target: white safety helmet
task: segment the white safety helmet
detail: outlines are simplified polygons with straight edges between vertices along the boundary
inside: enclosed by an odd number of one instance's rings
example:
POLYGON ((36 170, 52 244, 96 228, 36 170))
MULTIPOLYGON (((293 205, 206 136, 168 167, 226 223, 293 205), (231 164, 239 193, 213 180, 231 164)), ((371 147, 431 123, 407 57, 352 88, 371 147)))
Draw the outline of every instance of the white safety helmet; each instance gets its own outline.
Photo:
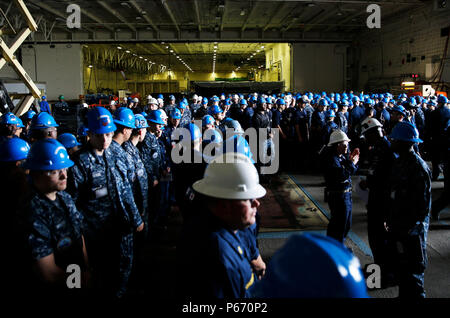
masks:
POLYGON ((159 104, 159 105, 163 106, 164 104, 164 100, 160 98, 157 99, 157 100, 159 104))
POLYGON ((373 118, 367 118, 361 122, 361 131, 362 135, 370 129, 374 128, 375 127, 382 127, 382 125, 377 119, 373 118))
POLYGON ((140 102, 139 101, 139 99, 135 97, 134 99, 133 97, 133 102, 136 103, 140 102))
POLYGON ((161 118, 164 119, 168 119, 168 117, 166 113, 163 109, 159 109, 159 110, 161 113, 161 118))
POLYGON ((87 103, 82 103, 82 105, 84 108, 88 108, 89 107, 87 103))
POLYGON ((350 142, 351 141, 348 137, 342 130, 336 129, 331 133, 330 138, 328 145, 329 146, 344 141, 350 142))
POLYGON ((198 97, 195 93, 192 98, 194 100, 198 100, 198 97))
POLYGON ((148 95, 146 99, 149 100, 151 100, 153 97, 150 95, 148 95))
POLYGON ((266 194, 266 190, 259 183, 259 178, 258 173, 255 167, 251 162, 249 158, 242 154, 229 152, 218 156, 211 161, 205 171, 203 179, 196 181, 193 185, 194 190, 206 196, 223 199, 231 199, 244 200, 261 198, 266 194))
POLYGON ((148 104, 153 104, 158 105, 158 101, 154 98, 152 98, 148 100, 148 104))
POLYGON ((111 107, 112 106, 116 105, 116 101, 115 100, 111 100, 110 103, 111 107))

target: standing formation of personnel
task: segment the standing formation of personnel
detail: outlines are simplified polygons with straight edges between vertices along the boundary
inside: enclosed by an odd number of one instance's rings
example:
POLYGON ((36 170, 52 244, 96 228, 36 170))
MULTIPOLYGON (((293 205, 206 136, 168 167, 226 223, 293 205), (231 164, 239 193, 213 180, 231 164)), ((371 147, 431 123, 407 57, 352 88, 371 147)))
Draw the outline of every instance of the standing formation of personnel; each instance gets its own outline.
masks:
MULTIPOLYGON (((24 191, 16 192, 7 187, 1 193, 10 203, 12 229, 4 230, 17 238, 14 245, 17 262, 16 275, 29 265, 35 269, 37 284, 58 290, 64 287, 67 265, 77 264, 82 271, 83 284, 105 295, 121 297, 130 289, 130 276, 140 274, 134 270, 154 230, 166 231, 172 204, 179 205, 184 220, 182 238, 178 247, 178 256, 184 272, 178 274, 182 296, 241 297, 261 296, 266 286, 253 295, 252 288, 260 279, 262 286, 277 281, 276 276, 265 279, 266 266, 259 253, 256 239, 259 227, 258 201, 266 192, 259 182, 262 170, 261 155, 269 157, 279 151, 282 171, 321 170, 324 175, 326 196, 331 216, 326 234, 342 248, 352 223, 352 175, 365 172, 367 178, 359 186, 369 189, 368 214, 368 235, 375 262, 381 266, 385 285, 391 278, 399 283, 401 296, 425 297, 423 272, 426 266, 426 242, 431 206, 433 219, 448 204, 449 130, 450 110, 447 98, 442 95, 428 98, 400 95, 396 100, 391 94, 307 93, 301 94, 258 94, 203 97, 194 94, 191 105, 185 98, 178 102, 172 94, 167 105, 162 94, 156 99, 148 95, 146 106, 137 99, 125 99, 124 103, 86 109, 84 121, 86 125, 76 136, 69 133, 58 135, 58 125, 43 101, 40 113, 30 111, 19 118, 8 112, 0 119, 0 162, 2 178, 24 191), (431 204, 431 180, 438 178, 443 163, 445 187, 443 196, 431 204), (252 153, 244 131, 255 127, 258 138, 257 153, 252 153), (427 155, 434 165, 431 172, 423 160, 427 155), (279 146, 273 143, 274 131, 279 131, 279 146)), ((62 95, 56 107, 67 107, 62 95)), ((309 243, 322 240, 310 237, 309 243)), ((324 242, 321 249, 332 248, 324 242)))

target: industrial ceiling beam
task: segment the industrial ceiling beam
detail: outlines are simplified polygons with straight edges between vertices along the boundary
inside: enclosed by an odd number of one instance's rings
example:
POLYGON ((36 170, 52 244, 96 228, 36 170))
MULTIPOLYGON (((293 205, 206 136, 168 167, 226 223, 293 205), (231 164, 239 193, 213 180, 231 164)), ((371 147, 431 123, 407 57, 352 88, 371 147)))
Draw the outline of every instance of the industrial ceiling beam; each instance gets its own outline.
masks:
POLYGON ((247 27, 248 22, 249 22, 253 12, 255 11, 253 10, 257 7, 258 3, 255 3, 252 7, 248 15, 246 20, 243 25, 241 29, 241 33, 243 33, 244 32, 246 27, 247 27))
MULTIPOLYGON (((104 28, 109 30, 110 31, 114 32, 114 28, 107 25, 106 26, 106 22, 102 20, 90 12, 82 8, 84 7, 80 6, 80 12, 92 20, 102 25, 104 28)), ((64 0, 69 4, 73 2, 74 1, 69 0, 64 0)))
POLYGON ((279 12, 283 11, 288 4, 287 2, 284 2, 279 4, 275 11, 277 13, 275 13, 264 27, 262 31, 265 32, 272 24, 274 20, 274 19, 279 12))
POLYGON ((129 2, 138 12, 138 13, 143 15, 147 23, 149 23, 156 32, 159 32, 159 30, 157 26, 154 23, 148 16, 148 14, 142 14, 143 10, 144 11, 135 0, 129 0, 129 2))
MULTIPOLYGON (((54 15, 64 20, 65 22, 67 19, 67 18, 66 14, 59 11, 42 2, 39 2, 35 0, 29 0, 31 3, 54 15)), ((95 32, 93 29, 85 27, 81 27, 84 29, 92 33, 96 33, 95 32)), ((69 30, 65 30, 69 32, 71 31, 69 30)))
POLYGON ((323 31, 326 32, 334 28, 342 25, 350 21, 358 16, 359 16, 366 13, 365 9, 364 11, 357 12, 343 19, 339 22, 337 26, 330 26, 324 29, 323 31))
POLYGON ((222 6, 224 6, 222 14, 221 19, 220 31, 223 31, 224 23, 226 12, 226 8, 227 8, 226 4, 226 0, 224 0, 224 5, 222 6))
POLYGON ((117 18, 123 23, 127 25, 132 31, 136 32, 136 28, 131 24, 121 15, 116 10, 112 8, 104 1, 97 1, 98 5, 99 4, 106 10, 111 14, 117 18))
POLYGON ((336 14, 339 10, 339 8, 335 8, 335 9, 329 11, 316 18, 311 19, 304 24, 308 24, 307 25, 304 29, 304 32, 308 32, 310 30, 315 26, 323 21, 336 14), (312 23, 308 23, 312 21, 314 22, 312 23))
POLYGON ((180 35, 181 32, 177 22, 174 16, 172 11, 169 6, 167 2, 167 0, 161 0, 161 2, 165 9, 172 21, 177 30, 179 35, 180 35))
POLYGON ((201 23, 199 7, 197 0, 194 0, 194 6, 195 10, 196 22, 198 26, 198 31, 201 32, 201 23))

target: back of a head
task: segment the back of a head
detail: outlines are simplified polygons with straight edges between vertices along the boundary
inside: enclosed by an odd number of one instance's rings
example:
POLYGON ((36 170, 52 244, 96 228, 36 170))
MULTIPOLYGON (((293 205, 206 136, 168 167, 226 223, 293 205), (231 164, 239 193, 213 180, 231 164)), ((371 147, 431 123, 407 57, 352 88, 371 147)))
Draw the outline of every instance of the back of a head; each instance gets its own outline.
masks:
POLYGON ((265 277, 254 286, 252 293, 254 297, 263 298, 368 298, 365 280, 358 259, 341 243, 329 237, 317 234, 309 234, 292 235, 283 247, 274 254, 269 264, 265 277))

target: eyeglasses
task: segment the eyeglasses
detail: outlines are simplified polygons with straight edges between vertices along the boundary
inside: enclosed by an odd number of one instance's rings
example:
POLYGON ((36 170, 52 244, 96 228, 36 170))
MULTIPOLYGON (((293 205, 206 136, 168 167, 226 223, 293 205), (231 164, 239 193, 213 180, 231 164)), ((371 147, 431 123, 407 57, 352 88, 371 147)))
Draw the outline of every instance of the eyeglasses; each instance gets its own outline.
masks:
POLYGON ((50 177, 54 177, 58 176, 59 177, 62 173, 67 174, 68 168, 63 168, 63 169, 47 171, 45 174, 50 177))

